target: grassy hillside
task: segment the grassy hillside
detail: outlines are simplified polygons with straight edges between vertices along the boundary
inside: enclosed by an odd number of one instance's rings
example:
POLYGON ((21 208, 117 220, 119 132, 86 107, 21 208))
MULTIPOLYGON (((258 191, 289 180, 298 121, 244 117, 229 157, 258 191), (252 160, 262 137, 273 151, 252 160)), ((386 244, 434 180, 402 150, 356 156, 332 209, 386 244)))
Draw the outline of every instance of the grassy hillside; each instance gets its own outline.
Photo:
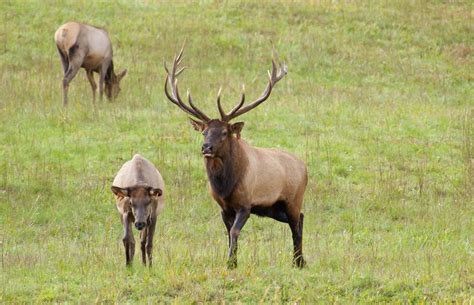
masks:
POLYGON ((145 1, 100 2, 96 1, 5 1, 0 1, 0 235, 1 268, 0 302, 5 303, 198 303, 376 303, 471 302, 474 288, 473 247, 473 193, 474 185, 473 150, 473 47, 472 7, 469 1, 363 1, 347 4, 325 1, 270 2, 202 1, 198 4, 145 1), (185 64, 190 68, 182 75, 181 88, 191 88, 195 102, 210 115, 217 117, 215 98, 219 85, 224 87, 223 102, 228 110, 238 101, 241 82, 246 84, 248 99, 256 98, 266 84, 266 70, 270 68, 271 42, 289 66, 289 75, 279 83, 269 100, 241 118, 246 123, 242 136, 255 146, 283 148, 303 158, 309 169, 310 179, 305 198, 304 253, 309 265, 303 271, 291 268, 292 244, 289 226, 252 216, 240 235, 239 267, 231 272, 225 268, 227 239, 219 208, 207 192, 207 182, 200 154, 202 136, 192 130, 184 113, 167 101, 163 93, 164 74, 163 59, 170 60, 186 39, 185 64), (138 152, 156 163, 166 182, 166 207, 158 222, 152 270, 142 267, 136 256, 134 268, 127 270, 121 241, 122 229, 109 185, 122 163, 138 152), (62 72, 52 36, 58 26, 71 19, 106 27, 112 36, 116 69, 129 68, 118 100, 112 103, 104 101, 94 106, 84 70, 70 84, 68 109, 62 107, 62 72))

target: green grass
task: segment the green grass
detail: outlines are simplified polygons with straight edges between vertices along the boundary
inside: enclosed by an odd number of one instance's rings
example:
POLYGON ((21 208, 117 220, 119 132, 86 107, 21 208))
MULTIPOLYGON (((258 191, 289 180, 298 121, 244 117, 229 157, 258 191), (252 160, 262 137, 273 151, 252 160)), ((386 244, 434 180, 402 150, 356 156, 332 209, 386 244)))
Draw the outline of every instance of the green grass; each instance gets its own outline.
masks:
POLYGON ((1 255, 0 296, 1 303, 224 303, 468 303, 474 301, 473 217, 473 45, 472 6, 469 1, 364 1, 349 3, 324 1, 266 2, 202 1, 198 4, 144 1, 95 2, 89 1, 8 1, 0 1, 0 246, 1 255), (291 268, 292 236, 287 226, 268 219, 251 217, 241 234, 238 269, 226 270, 226 235, 217 204, 211 200, 200 154, 201 136, 188 124, 186 115, 166 100, 163 91, 164 76, 163 59, 170 60, 186 39, 185 64, 191 68, 182 75, 181 88, 190 87, 197 105, 216 118, 215 96, 220 85, 224 88, 223 101, 227 110, 238 101, 241 82, 246 84, 248 99, 256 98, 266 84, 265 70, 270 68, 271 41, 289 66, 289 75, 279 83, 269 100, 241 118, 246 124, 242 136, 255 146, 283 148, 300 156, 308 166, 310 179, 305 198, 304 252, 309 265, 303 271, 291 268), (127 271, 121 238, 122 230, 110 187, 115 172, 137 151, 156 163, 166 182, 166 207, 158 222, 154 250, 155 264, 151 270, 141 266, 136 256, 134 267, 127 271), (71 82, 68 109, 62 108, 62 72, 52 37, 57 27, 70 19, 106 27, 112 35, 116 68, 129 68, 119 99, 113 103, 103 101, 93 108, 90 88, 83 71, 71 82))

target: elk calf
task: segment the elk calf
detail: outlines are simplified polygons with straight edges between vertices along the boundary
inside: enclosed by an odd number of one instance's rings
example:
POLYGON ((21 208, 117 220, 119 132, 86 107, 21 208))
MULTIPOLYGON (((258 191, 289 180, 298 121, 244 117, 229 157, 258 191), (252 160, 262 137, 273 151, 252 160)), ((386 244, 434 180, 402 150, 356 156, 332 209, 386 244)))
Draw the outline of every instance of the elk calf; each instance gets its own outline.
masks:
POLYGON ((230 123, 229 121, 249 111, 268 99, 276 83, 286 75, 287 67, 272 60, 272 71, 269 75, 269 81, 261 96, 244 108, 245 94, 243 93, 240 101, 229 113, 225 113, 220 103, 220 89, 217 98, 217 104, 221 119, 211 119, 195 106, 188 90, 188 100, 189 106, 181 100, 177 84, 177 76, 185 69, 178 67, 182 60, 182 50, 174 60, 173 66, 170 71, 165 65, 167 74, 165 85, 165 94, 170 101, 189 115, 194 117, 191 122, 195 129, 204 135, 204 142, 201 149, 206 169, 210 187, 210 192, 215 201, 220 205, 222 218, 228 232, 229 244, 228 267, 235 268, 237 264, 237 241, 241 230, 251 214, 268 217, 289 224, 292 233, 294 248, 294 265, 300 267, 305 265, 302 252, 302 240, 304 215, 301 211, 305 189, 307 184, 307 170, 305 164, 294 155, 280 150, 253 147, 240 138, 244 122, 230 123), (167 91, 170 86, 171 92, 167 91))
POLYGON ((136 153, 132 159, 124 164, 117 174, 114 180, 111 188, 116 197, 116 202, 117 208, 120 214, 124 230, 123 243, 125 248, 126 264, 131 265, 135 250, 135 243, 131 226, 132 222, 140 232, 142 260, 143 264, 146 265, 146 258, 148 255, 148 265, 152 266, 152 257, 153 239, 157 218, 164 206, 163 190, 164 192, 164 182, 161 175, 151 162, 136 153))
POLYGON ((96 92, 97 86, 94 79, 93 72, 100 74, 99 83, 99 90, 100 98, 102 99, 104 87, 104 82, 106 95, 108 99, 113 99, 117 97, 120 91, 119 83, 127 73, 126 69, 117 75, 115 75, 112 57, 113 55, 112 46, 108 34, 106 30, 88 25, 75 22, 68 22, 58 28, 55 34, 55 42, 60 56, 64 74, 63 85, 63 105, 66 106, 68 102, 67 95, 69 84, 82 66, 85 70, 91 86, 93 97, 93 101, 95 104, 96 92))

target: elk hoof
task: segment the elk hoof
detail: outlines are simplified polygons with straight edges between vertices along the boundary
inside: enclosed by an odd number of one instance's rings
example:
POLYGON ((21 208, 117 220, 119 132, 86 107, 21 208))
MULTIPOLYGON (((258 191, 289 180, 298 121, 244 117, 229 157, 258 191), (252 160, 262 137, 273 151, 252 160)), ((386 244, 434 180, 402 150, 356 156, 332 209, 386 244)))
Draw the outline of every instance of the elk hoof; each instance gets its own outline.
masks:
POLYGON ((237 260, 234 258, 230 258, 227 262, 227 268, 230 270, 232 270, 236 268, 237 266, 237 260))
POLYGON ((293 267, 302 269, 303 268, 306 266, 306 262, 303 258, 303 257, 300 256, 300 257, 295 258, 293 261, 293 267))

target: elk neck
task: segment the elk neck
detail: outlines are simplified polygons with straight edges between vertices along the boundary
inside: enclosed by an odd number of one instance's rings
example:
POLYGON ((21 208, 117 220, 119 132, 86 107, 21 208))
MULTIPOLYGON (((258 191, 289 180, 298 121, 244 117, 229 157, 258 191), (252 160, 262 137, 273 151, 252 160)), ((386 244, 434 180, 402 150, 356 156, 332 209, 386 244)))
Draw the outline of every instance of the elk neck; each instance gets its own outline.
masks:
POLYGON ((234 137, 232 137, 226 150, 222 155, 211 158, 206 158, 205 162, 208 178, 212 189, 215 194, 224 199, 228 198, 233 192, 243 177, 248 165, 248 160, 244 150, 241 145, 241 141, 234 137))

